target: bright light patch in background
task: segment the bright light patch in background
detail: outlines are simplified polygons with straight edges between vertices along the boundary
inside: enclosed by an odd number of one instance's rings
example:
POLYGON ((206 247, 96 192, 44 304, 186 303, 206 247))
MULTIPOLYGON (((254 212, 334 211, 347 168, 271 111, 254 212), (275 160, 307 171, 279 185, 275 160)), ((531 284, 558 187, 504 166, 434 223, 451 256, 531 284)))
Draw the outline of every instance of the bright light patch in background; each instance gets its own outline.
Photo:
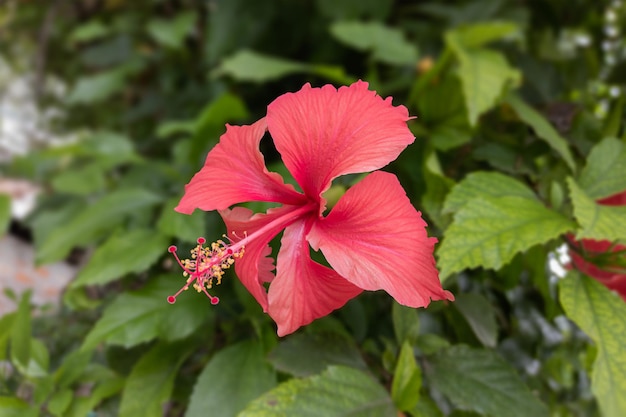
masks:
POLYGON ((558 278, 563 278, 567 274, 567 270, 564 266, 569 264, 571 260, 568 253, 568 249, 566 244, 564 244, 559 247, 553 252, 549 254, 549 268, 553 275, 558 278))

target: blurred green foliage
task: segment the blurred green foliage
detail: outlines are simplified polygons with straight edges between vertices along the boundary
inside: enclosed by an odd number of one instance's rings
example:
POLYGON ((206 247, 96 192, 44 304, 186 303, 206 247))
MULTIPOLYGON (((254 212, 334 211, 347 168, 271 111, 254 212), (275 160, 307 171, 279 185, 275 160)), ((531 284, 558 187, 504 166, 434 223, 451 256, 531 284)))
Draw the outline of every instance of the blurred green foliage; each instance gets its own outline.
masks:
MULTIPOLYGON (((573 271, 558 287, 549 263, 567 234, 626 242, 625 209, 600 207, 594 200, 626 190, 624 112, 626 6, 620 2, 468 0, 440 2, 389 0, 146 0, 32 1, 6 0, 0 4, 0 58, 17 74, 27 74, 40 108, 60 111, 62 116, 46 127, 49 134, 74 138, 56 146, 33 145, 26 155, 16 155, 1 166, 3 176, 28 179, 43 187, 35 212, 18 226, 33 242, 39 264, 71 258, 82 266, 77 278, 66 291, 61 311, 33 316, 29 293, 22 297, 17 311, 0 317, 0 415, 5 416, 352 416, 626 416, 626 304, 604 287, 573 271), (304 83, 341 85, 363 78, 383 97, 391 95, 418 117, 409 124, 417 139, 391 166, 430 225, 429 234, 439 237, 438 266, 457 302, 417 311, 394 304, 386 294, 363 294, 338 311, 285 338, 278 340, 272 323, 232 274, 216 289, 222 302, 216 308, 201 296, 186 294, 172 307, 165 299, 184 283, 166 251, 170 243, 188 249, 197 236, 220 236, 224 228, 216 213, 176 214, 173 207, 228 123, 251 123, 264 115, 267 104, 282 93, 298 90, 304 83)), ((261 145, 269 167, 280 171, 280 156, 264 141, 261 145)), ((0 233, 10 221, 9 200, 0 195, 0 233)))

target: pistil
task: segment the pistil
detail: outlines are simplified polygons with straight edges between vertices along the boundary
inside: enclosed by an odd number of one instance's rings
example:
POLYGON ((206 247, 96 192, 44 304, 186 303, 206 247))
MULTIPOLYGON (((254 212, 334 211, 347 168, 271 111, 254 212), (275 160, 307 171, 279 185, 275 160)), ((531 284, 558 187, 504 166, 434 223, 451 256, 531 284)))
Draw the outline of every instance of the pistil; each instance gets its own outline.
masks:
POLYGON ((226 270, 232 266, 237 258, 241 258, 244 254, 246 245, 258 237, 262 236, 272 229, 282 229, 309 213, 317 211, 317 206, 314 202, 293 209, 264 225, 249 235, 244 230, 242 238, 232 232, 232 237, 223 236, 227 241, 220 239, 205 247, 206 239, 202 237, 197 238, 197 246, 191 250, 191 259, 181 260, 177 254, 177 247, 173 245, 168 248, 168 252, 172 253, 178 264, 183 270, 183 276, 187 278, 185 284, 173 295, 167 296, 167 301, 171 304, 175 303, 178 295, 192 286, 197 292, 203 292, 210 300, 212 305, 219 304, 219 298, 210 294, 208 290, 214 285, 219 285, 226 270))

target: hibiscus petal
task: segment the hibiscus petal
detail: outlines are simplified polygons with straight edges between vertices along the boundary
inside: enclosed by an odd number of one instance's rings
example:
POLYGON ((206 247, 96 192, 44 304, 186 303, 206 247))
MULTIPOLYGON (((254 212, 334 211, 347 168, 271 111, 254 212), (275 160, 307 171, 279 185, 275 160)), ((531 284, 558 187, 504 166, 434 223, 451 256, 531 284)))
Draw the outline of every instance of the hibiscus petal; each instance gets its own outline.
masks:
POLYGON ((359 294, 362 290, 344 279, 331 269, 312 261, 309 252, 309 246, 305 238, 305 220, 294 223, 285 229, 277 262, 277 274, 270 286, 268 297, 269 301, 268 313, 278 325, 278 335, 282 336, 292 333, 300 327, 328 314, 344 305, 347 301, 359 294))
POLYGON ((268 106, 267 121, 269 130, 286 166, 308 196, 320 200, 319 195, 328 188, 333 178, 344 174, 366 172, 378 169, 393 161, 406 146, 415 140, 405 121, 410 119, 407 109, 403 106, 393 107, 390 97, 384 100, 373 91, 368 90, 367 82, 359 81, 348 87, 342 87, 338 90, 329 85, 314 89, 307 83, 299 92, 283 94, 268 106))
MULTIPOLYGON (((260 304, 264 312, 268 309, 267 293, 263 283, 270 282, 274 279, 274 265, 271 256, 271 249, 268 245, 272 238, 282 230, 284 224, 278 223, 275 227, 268 229, 245 246, 244 256, 235 260, 235 272, 242 283, 260 304)), ((297 208, 292 206, 285 206, 268 210, 267 214, 255 214, 247 208, 239 207, 219 211, 228 230, 228 237, 235 242, 240 240, 246 236, 249 236, 278 218, 297 208)))
POLYGON ((442 289, 433 255, 436 239, 428 237, 425 229, 426 223, 411 204, 397 178, 391 174, 379 171, 369 175, 346 192, 326 218, 322 218, 314 224, 307 237, 313 248, 320 248, 331 266, 341 275, 354 284, 366 290, 383 289, 401 304, 413 307, 427 306, 431 300, 454 299, 451 293, 442 289))
POLYGON ((185 193, 175 210, 182 213, 190 214, 197 208, 207 211, 224 209, 238 203, 253 201, 259 201, 278 202, 286 204, 298 204, 304 200, 304 196, 296 191, 291 185, 283 183, 282 177, 276 173, 271 173, 265 168, 263 156, 259 150, 259 144, 266 130, 266 122, 264 118, 251 125, 241 126, 233 126, 227 125, 227 132, 221 136, 220 141, 208 154, 203 168, 197 173, 185 187, 185 193))

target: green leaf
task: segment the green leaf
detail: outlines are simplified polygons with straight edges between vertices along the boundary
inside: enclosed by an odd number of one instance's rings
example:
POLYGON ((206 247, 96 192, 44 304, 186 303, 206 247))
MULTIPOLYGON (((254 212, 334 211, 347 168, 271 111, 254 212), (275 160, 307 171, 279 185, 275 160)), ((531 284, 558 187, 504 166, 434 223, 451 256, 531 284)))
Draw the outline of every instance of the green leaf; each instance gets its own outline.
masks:
POLYGON ((0 194, 0 237, 5 234, 8 229, 11 219, 11 200, 9 195, 0 194))
POLYGON ((251 81, 260 83, 278 79, 290 74, 306 72, 308 67, 305 64, 285 59, 268 56, 248 50, 242 50, 224 60, 218 68, 213 73, 214 76, 228 75, 239 81, 251 81))
POLYGON ((16 367, 20 373, 28 377, 35 378, 40 378, 45 377, 48 373, 50 359, 48 350, 43 342, 34 338, 30 338, 30 358, 26 366, 23 366, 21 362, 16 362, 16 367))
POLYGON ((433 145, 437 150, 446 151, 456 148, 471 141, 472 135, 468 128, 464 126, 457 126, 453 124, 438 124, 431 132, 430 139, 433 145))
MULTIPOLYGON (((459 61, 458 76, 461 82, 468 114, 468 119, 471 126, 475 126, 480 115, 494 106, 497 100, 502 94, 507 84, 517 84, 521 77, 519 71, 509 65, 502 53, 482 48, 469 47, 465 45, 463 39, 454 31, 450 31, 445 34, 445 43, 455 55, 459 61)), ((480 38, 477 34, 477 38, 489 40, 489 36, 485 35, 480 38)))
POLYGON ((32 291, 28 290, 23 294, 18 305, 17 314, 14 319, 11 334, 11 359, 14 365, 22 369, 26 369, 31 359, 32 324, 31 323, 31 306, 30 302, 32 291))
POLYGON ((419 399, 419 394, 422 383, 422 378, 421 371, 416 362, 411 344, 406 340, 402 346, 395 370, 391 391, 392 399, 399 410, 404 411, 409 411, 415 407, 419 399))
POLYGON ((626 190, 626 145, 618 139, 610 137, 604 139, 592 149, 587 159, 587 163, 585 167, 582 171, 578 180, 581 187, 590 198, 595 200, 610 196, 626 190))
POLYGON ((519 37, 519 27, 515 22, 499 21, 487 21, 469 25, 463 25, 456 28, 448 35, 455 37, 455 42, 460 42, 465 48, 473 48, 483 46, 493 41, 514 36, 519 37))
POLYGON ((441 229, 445 229, 451 221, 451 216, 447 213, 443 212, 443 206, 446 196, 454 185, 454 181, 443 174, 436 152, 432 151, 427 154, 423 166, 423 175, 426 186, 426 190, 421 199, 422 206, 424 211, 432 220, 435 225, 441 229))
POLYGON ((304 333, 296 334, 280 342, 271 352, 268 359, 276 369, 297 376, 309 376, 323 371, 330 365, 342 365, 365 370, 367 367, 355 343, 350 339, 336 333, 325 332, 312 334, 304 333), (303 361, 304 356, 307 360, 303 361))
POLYGON ((136 363, 127 379, 122 396, 119 413, 119 417, 133 417, 137 416, 152 417, 161 417, 163 413, 163 405, 170 397, 178 370, 182 363, 193 350, 193 346, 186 342, 174 344, 161 343, 154 346, 136 363))
POLYGON ((591 388, 598 401, 604 417, 620 417, 626 415, 626 364, 626 304, 619 296, 613 293, 598 282, 581 274, 571 273, 559 283, 560 295, 560 301, 567 315, 571 319, 586 333, 592 338, 597 347, 597 354, 593 367, 591 388))
POLYGON ((39 411, 37 407, 32 407, 25 401, 21 399, 12 397, 4 396, 0 396, 0 417, 35 417, 39 416, 39 411))
POLYGON ((331 25, 330 30, 331 34, 342 43, 361 51, 371 51, 374 60, 393 65, 412 65, 416 64, 418 57, 416 46, 407 41, 404 36, 403 32, 398 29, 385 26, 382 23, 373 21, 369 23, 344 21, 345 22, 337 22, 331 25))
POLYGON ((161 200, 156 194, 143 189, 123 189, 108 194, 87 208, 67 223, 58 225, 56 229, 48 235, 37 251, 37 263, 44 263, 52 262, 64 258, 73 247, 87 244, 93 240, 98 232, 109 230, 117 224, 121 223, 127 215, 141 209, 155 204, 161 200))
POLYGON ((602 137, 616 137, 619 135, 623 121, 623 115, 624 107, 626 103, 626 97, 622 94, 620 94, 616 102, 612 105, 609 113, 605 120, 602 133, 602 137))
POLYGON ((278 79, 290 75, 300 73, 311 73, 335 81, 346 84, 352 81, 345 73, 342 67, 316 64, 317 65, 311 65, 295 61, 270 56, 247 50, 242 50, 223 61, 219 67, 212 72, 212 76, 221 76, 225 75, 230 76, 236 80, 260 83, 278 79))
POLYGON ((322 374, 302 379, 291 379, 250 403, 245 410, 237 416, 242 417, 293 416, 306 417, 343 417, 352 416, 367 417, 396 416, 397 412, 390 397, 385 388, 369 375, 361 371, 341 366, 331 366, 322 374))
POLYGON ((416 341, 419 334, 419 318, 416 309, 398 304, 397 302, 393 302, 392 307, 392 318, 394 330, 398 343, 401 344, 407 341, 412 344, 416 341))
POLYGON ((544 243, 551 240, 575 227, 573 223, 559 213, 550 210, 535 199, 515 196, 494 197, 490 195, 472 199, 456 213, 452 225, 446 230, 444 239, 438 251, 441 277, 445 278, 455 272, 468 268, 480 267, 498 269, 512 259, 516 253, 521 252, 537 244, 544 243))
POLYGON ((13 330, 13 324, 17 315, 17 311, 12 313, 6 314, 0 317, 0 361, 3 361, 7 359, 7 352, 8 354, 7 346, 12 336, 13 330))
POLYGON ((154 40, 166 48, 176 49, 180 49, 183 45, 186 36, 193 30, 196 20, 196 14, 192 12, 183 12, 178 14, 172 19, 152 19, 147 26, 147 31, 154 40))
POLYGON ((527 104, 515 94, 511 93, 507 97, 506 101, 513 109, 521 120, 533 128, 538 137, 546 141, 565 161, 568 166, 572 171, 576 171, 576 166, 567 142, 556 130, 542 115, 527 104))
MULTIPOLYGON (((125 385, 126 378, 108 375, 103 378, 99 378, 87 397, 75 397, 68 410, 67 409, 63 417, 84 417, 89 415, 103 400, 119 393, 125 385)), ((89 384, 93 386, 93 380, 89 380, 89 384)))
POLYGON ((53 187, 57 192, 80 195, 87 195, 104 189, 105 185, 105 179, 103 169, 96 165, 89 165, 82 167, 61 172, 53 178, 51 183, 53 187))
POLYGON ((47 404, 47 408, 50 413, 55 416, 61 417, 65 416, 65 412, 70 405, 73 398, 73 390, 66 388, 58 391, 53 394, 50 398, 47 404))
POLYGON ((74 350, 62 359, 63 361, 59 368, 54 372, 54 381, 55 385, 61 388, 69 387, 80 378, 92 359, 92 352, 83 352, 74 350))
POLYGON ((100 130, 92 133, 81 143, 82 147, 90 154, 101 156, 106 156, 115 157, 121 162, 123 162, 137 158, 132 141, 127 136, 111 131, 100 130))
POLYGON ((126 233, 120 233, 112 236, 101 246, 97 249, 71 285, 72 288, 87 285, 102 285, 120 278, 129 273, 138 273, 144 271, 152 265, 164 254, 164 250, 168 244, 168 238, 152 231, 147 229, 136 229, 126 233))
POLYGON ((446 198, 443 210, 445 212, 456 212, 472 199, 487 196, 495 197, 516 196, 532 199, 536 198, 535 194, 529 187, 517 180, 509 176, 496 172, 491 172, 477 171, 469 174, 453 188, 446 198))
POLYGON ((520 73, 508 64, 502 53, 488 50, 478 49, 465 51, 461 54, 457 54, 460 64, 458 74, 462 84, 468 115, 468 120, 471 126, 476 126, 479 116, 494 106, 507 85, 519 83, 520 73))
POLYGON ((189 151, 189 159, 192 164, 204 161, 198 161, 199 155, 204 155, 208 148, 217 143, 220 134, 224 132, 224 126, 226 122, 231 122, 235 120, 242 120, 248 118, 248 111, 245 104, 240 97, 230 93, 224 93, 209 103, 201 112, 194 122, 193 134, 189 151))
POLYGON ((88 42, 96 40, 105 36, 110 33, 110 29, 98 20, 93 20, 76 26, 74 30, 69 34, 68 39, 73 42, 88 42))
POLYGON ((122 89, 126 84, 127 77, 135 71, 124 65, 111 70, 99 73, 95 75, 87 75, 80 78, 74 86, 66 98, 67 102, 71 104, 89 104, 103 101, 122 89))
POLYGON ((157 223, 157 228, 159 232, 166 236, 173 237, 191 243, 195 243, 198 237, 206 230, 205 213, 199 210, 190 215, 184 215, 173 210, 178 204, 180 198, 174 198, 167 201, 163 208, 162 213, 157 223))
POLYGON ((413 409, 408 412, 411 417, 444 417, 444 415, 440 408, 433 400, 428 397, 423 397, 419 401, 413 409))
POLYGON ((615 241, 621 239, 626 240, 626 206, 605 206, 598 204, 582 191, 576 182, 572 178, 567 179, 574 209, 574 215, 582 228, 576 235, 577 239, 587 238, 590 239, 615 241))
POLYGON ((549 417, 548 409, 534 396, 509 364, 492 351, 486 350, 473 349, 466 346, 459 345, 448 349, 434 356, 426 369, 428 378, 433 386, 447 397, 457 407, 463 410, 474 411, 485 415, 515 417, 549 417))
POLYGON ((101 318, 87 335, 80 350, 91 350, 100 342, 127 347, 131 347, 158 337, 168 341, 173 341, 187 337, 213 315, 210 302, 203 294, 188 293, 180 297, 177 303, 170 305, 166 299, 184 284, 184 278, 173 275, 164 275, 154 279, 142 290, 122 294, 109 305, 101 318))
POLYGON ((495 347, 497 340, 497 332, 496 313, 490 301, 480 294, 472 293, 456 294, 454 305, 461 313, 467 321, 476 336, 485 347, 495 347))
POLYGON ((249 402, 276 386, 276 376, 274 372, 265 361, 261 344, 257 341, 248 341, 233 345, 217 353, 202 371, 195 385, 185 417, 201 417, 212 415, 223 417, 232 417, 237 415, 249 402))
POLYGON ((195 121, 191 120, 171 120, 169 119, 164 121, 159 124, 156 130, 156 136, 163 139, 177 134, 186 135, 192 134, 194 130, 195 125, 195 121))

